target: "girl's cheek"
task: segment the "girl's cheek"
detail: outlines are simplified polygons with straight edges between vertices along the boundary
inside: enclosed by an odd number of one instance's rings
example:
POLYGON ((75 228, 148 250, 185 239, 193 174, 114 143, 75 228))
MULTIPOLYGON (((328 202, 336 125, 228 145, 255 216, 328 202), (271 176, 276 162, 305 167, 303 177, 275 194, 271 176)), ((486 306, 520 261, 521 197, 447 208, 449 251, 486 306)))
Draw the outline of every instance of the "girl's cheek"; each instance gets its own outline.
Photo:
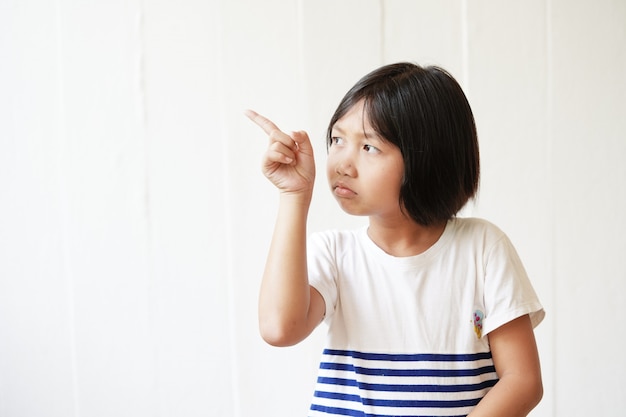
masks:
POLYGON ((332 151, 329 151, 328 156, 327 154, 326 169, 327 174, 329 177, 333 174, 336 161, 336 157, 332 151))
POLYGON ((329 156, 327 160, 326 167, 326 172, 328 179, 331 179, 334 173, 333 165, 333 161, 331 157, 329 156))

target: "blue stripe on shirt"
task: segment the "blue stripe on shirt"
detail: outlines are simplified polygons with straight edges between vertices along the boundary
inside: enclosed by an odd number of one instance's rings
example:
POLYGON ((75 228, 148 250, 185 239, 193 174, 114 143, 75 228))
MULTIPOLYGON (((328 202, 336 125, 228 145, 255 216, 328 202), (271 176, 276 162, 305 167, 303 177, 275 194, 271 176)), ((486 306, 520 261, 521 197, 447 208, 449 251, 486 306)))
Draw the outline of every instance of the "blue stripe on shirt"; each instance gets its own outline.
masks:
MULTIPOLYGON (((328 414, 355 417, 397 417, 392 415, 372 414, 367 414, 361 411, 353 410, 344 408, 336 407, 332 407, 315 404, 309 408, 313 411, 318 411, 323 412, 328 414)), ((450 417, 466 417, 466 414, 461 415, 449 416, 450 417)), ((424 415, 422 416, 414 416, 417 417, 433 417, 424 415)))
POLYGON ((324 377, 319 376, 317 380, 318 383, 323 384, 334 385, 353 386, 363 390, 387 392, 395 392, 399 391, 408 392, 464 392, 477 391, 493 387, 498 379, 493 379, 474 384, 439 385, 401 384, 381 384, 361 383, 352 379, 324 377))
POLYGON ((465 399, 459 400, 399 400, 362 398, 357 395, 320 391, 316 391, 314 395, 319 398, 325 398, 345 401, 358 402, 368 406, 391 407, 406 408, 410 407, 417 408, 456 408, 474 406, 480 401, 480 398, 465 399))
POLYGON ((320 369, 327 369, 343 371, 349 371, 364 375, 377 376, 419 377, 460 377, 475 376, 495 372, 495 366, 487 366, 470 369, 400 369, 378 368, 368 368, 356 366, 350 364, 323 362, 320 365, 320 369))
POLYGON ((358 359, 384 361, 403 361, 407 362, 411 361, 442 362, 459 362, 474 361, 492 358, 491 352, 485 352, 470 354, 394 354, 372 353, 366 353, 355 351, 338 350, 330 349, 325 349, 323 352, 324 355, 335 356, 348 356, 358 359))

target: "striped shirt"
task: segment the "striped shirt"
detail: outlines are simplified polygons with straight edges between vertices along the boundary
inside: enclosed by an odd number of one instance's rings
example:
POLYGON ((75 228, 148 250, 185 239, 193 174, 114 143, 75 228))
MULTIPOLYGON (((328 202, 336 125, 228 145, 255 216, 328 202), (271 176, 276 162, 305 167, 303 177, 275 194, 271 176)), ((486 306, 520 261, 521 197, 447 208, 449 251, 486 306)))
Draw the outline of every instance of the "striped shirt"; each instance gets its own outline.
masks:
POLYGON ((310 416, 334 414, 352 416, 466 416, 497 380, 490 352, 464 355, 446 354, 380 354, 326 349, 323 354, 317 382, 317 387, 311 407, 310 416))
POLYGON ((496 383, 498 379, 489 348, 488 335, 490 331, 524 314, 529 314, 535 327, 543 318, 544 313, 515 250, 504 233, 489 223, 479 219, 455 219, 450 221, 440 239, 424 253, 413 257, 399 258, 388 255, 370 240, 365 229, 342 232, 334 231, 315 234, 309 238, 309 282, 320 292, 326 304, 326 322, 329 327, 327 344, 321 358, 316 386, 308 417, 329 416, 389 417, 393 416, 430 417, 465 417, 496 383))

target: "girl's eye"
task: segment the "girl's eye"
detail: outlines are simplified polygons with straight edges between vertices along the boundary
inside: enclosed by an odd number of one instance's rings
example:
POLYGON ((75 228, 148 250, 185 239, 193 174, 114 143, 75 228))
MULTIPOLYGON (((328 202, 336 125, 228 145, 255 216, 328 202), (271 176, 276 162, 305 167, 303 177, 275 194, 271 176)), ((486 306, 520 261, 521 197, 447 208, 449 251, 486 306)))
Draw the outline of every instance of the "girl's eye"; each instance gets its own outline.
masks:
POLYGON ((330 140, 331 145, 339 145, 343 143, 343 139, 339 137, 331 137, 331 142, 330 140))
POLYGON ((366 152, 371 153, 380 153, 380 150, 377 148, 371 145, 366 144, 366 145, 363 146, 363 148, 366 152))

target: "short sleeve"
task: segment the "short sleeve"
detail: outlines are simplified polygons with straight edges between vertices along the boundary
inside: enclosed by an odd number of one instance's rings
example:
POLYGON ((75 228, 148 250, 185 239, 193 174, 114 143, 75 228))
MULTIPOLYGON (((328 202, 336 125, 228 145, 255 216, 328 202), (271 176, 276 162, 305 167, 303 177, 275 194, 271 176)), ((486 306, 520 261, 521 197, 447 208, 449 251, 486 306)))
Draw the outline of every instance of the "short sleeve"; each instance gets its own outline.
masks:
POLYGON ((338 294, 336 281, 337 273, 336 250, 336 242, 331 232, 315 233, 309 236, 307 247, 307 261, 309 284, 317 290, 323 297, 325 304, 325 317, 324 319, 327 323, 333 315, 336 307, 338 294))
POLYGON ((485 314, 483 322, 483 334, 487 334, 491 331, 519 317, 528 314, 534 329, 543 320, 545 312, 533 288, 521 261, 514 247, 506 235, 502 235, 495 243, 487 253, 485 261, 485 271, 484 292, 485 314))

